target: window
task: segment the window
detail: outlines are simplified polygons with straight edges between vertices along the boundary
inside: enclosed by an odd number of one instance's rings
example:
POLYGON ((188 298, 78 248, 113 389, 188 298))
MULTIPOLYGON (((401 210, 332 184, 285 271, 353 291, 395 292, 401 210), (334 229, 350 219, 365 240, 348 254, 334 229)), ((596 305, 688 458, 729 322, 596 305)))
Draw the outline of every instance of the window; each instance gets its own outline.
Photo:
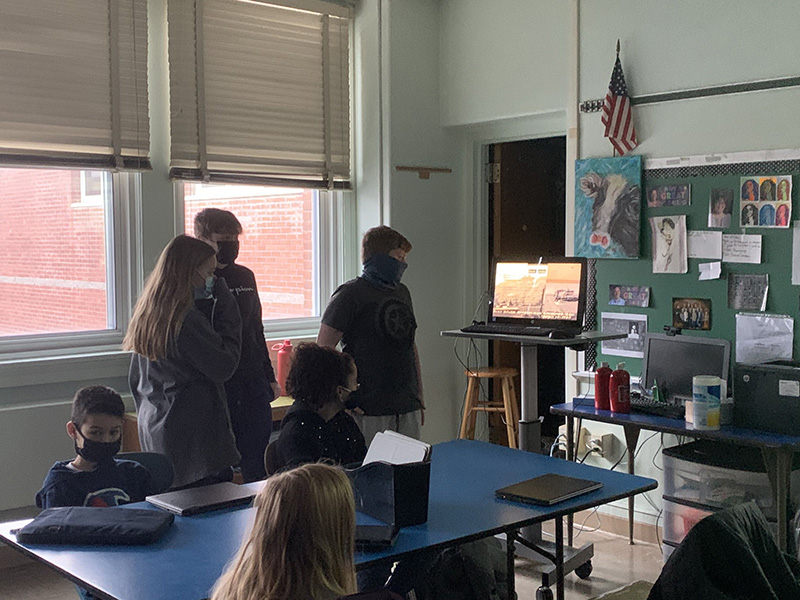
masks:
POLYGON ((183 198, 185 232, 192 233, 194 216, 202 209, 212 207, 232 211, 242 224, 241 247, 238 262, 254 271, 261 299, 263 318, 272 331, 294 330, 306 323, 313 329, 337 282, 350 275, 342 272, 345 234, 350 222, 349 194, 297 188, 183 182, 176 185, 183 198))
POLYGON ((72 334, 81 334, 95 344, 119 339, 127 319, 129 298, 132 287, 129 244, 134 238, 135 225, 127 203, 138 176, 98 171, 58 169, 0 168, 0 255, 0 292, 3 298, 3 308, 0 312, 0 342, 3 350, 33 349, 63 345, 82 345, 72 334))

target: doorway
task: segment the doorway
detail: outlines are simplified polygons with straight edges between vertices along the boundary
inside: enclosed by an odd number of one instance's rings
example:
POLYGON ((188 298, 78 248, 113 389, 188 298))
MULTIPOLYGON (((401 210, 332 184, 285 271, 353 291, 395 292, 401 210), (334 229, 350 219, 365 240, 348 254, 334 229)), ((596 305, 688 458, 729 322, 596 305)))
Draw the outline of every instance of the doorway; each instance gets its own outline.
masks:
MULTIPOLYGON (((565 256, 566 182, 566 137, 560 136, 548 138, 491 144, 488 148, 489 160, 491 164, 488 207, 489 237, 489 266, 496 257, 514 257, 565 256)), ((542 438, 552 440, 557 436, 560 419, 549 413, 549 405, 564 402, 565 349, 560 347, 540 346, 538 350, 538 414, 543 417, 542 438)), ((519 345, 507 342, 492 342, 490 352, 491 365, 520 368, 519 345)), ((498 414, 496 420, 490 420, 490 440, 502 444, 506 437, 503 423, 498 414)), ((499 389, 493 389, 494 397, 499 397, 499 389)), ((517 390, 522 389, 517 381, 517 390)))

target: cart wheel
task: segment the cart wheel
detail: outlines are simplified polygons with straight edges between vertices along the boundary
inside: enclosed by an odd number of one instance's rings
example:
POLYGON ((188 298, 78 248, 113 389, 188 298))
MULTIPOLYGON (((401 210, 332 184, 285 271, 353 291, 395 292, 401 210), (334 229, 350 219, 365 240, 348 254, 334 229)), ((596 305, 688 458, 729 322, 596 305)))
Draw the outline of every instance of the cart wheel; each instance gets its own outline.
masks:
POLYGON ((542 586, 537 589, 536 594, 536 600, 554 600, 554 596, 552 590, 548 587, 542 586))
POLYGON ((593 568, 591 560, 578 566, 575 570, 575 574, 581 579, 588 579, 592 572, 593 568))

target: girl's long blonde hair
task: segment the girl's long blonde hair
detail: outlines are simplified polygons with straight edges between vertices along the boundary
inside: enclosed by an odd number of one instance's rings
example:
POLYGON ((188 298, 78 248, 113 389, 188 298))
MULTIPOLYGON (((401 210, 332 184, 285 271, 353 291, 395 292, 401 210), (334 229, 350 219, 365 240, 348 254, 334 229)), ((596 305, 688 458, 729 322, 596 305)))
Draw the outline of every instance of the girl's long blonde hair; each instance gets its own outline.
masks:
POLYGON ((161 253, 154 269, 146 281, 143 291, 137 303, 123 342, 123 350, 129 350, 153 360, 163 359, 167 356, 170 343, 175 342, 186 315, 194 301, 194 286, 193 281, 201 265, 216 253, 213 247, 201 240, 184 235, 179 235, 172 240, 161 253))
POLYGON ((354 559, 355 511, 353 493, 348 478, 340 468, 318 463, 305 465, 269 478, 255 500, 256 516, 252 531, 225 572, 216 583, 210 600, 327 600, 356 592, 354 559))

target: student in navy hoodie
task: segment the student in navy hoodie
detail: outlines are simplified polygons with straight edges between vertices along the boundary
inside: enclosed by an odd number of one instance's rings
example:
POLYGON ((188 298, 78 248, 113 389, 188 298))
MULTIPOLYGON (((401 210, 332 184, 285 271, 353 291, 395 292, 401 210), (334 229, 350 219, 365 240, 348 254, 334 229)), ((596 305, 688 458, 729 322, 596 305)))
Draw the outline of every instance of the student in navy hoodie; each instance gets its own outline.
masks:
POLYGON ((79 389, 73 398, 71 419, 66 425, 68 435, 73 439, 77 455, 75 459, 56 462, 47 475, 41 489, 36 496, 36 505, 40 508, 79 506, 106 507, 141 501, 151 492, 151 474, 138 462, 113 458, 120 450, 125 409, 120 395, 110 387, 98 385, 79 389))

